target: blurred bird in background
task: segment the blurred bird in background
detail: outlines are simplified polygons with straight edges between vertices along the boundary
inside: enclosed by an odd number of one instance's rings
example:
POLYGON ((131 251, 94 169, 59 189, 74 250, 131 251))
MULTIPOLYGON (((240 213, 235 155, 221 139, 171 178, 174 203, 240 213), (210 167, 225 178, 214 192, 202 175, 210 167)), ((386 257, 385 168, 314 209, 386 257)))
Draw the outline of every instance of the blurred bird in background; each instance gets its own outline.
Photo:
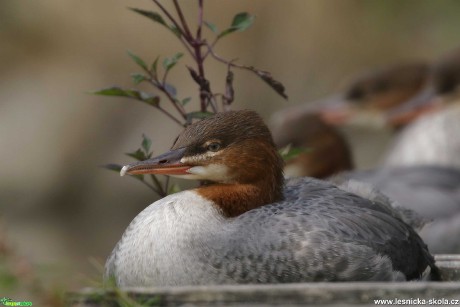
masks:
MULTIPOLYGON (((372 184, 403 207, 414 210, 427 220, 428 224, 421 230, 421 234, 433 253, 460 253, 460 240, 456 234, 460 233, 460 138, 456 135, 460 130, 460 102, 458 89, 460 85, 460 49, 429 65, 425 63, 407 63, 363 74, 353 81, 344 92, 311 105, 294 107, 274 115, 275 121, 274 136, 278 145, 283 146, 290 142, 296 146, 312 147, 313 153, 318 143, 305 138, 298 142, 299 135, 307 135, 311 133, 294 129, 302 124, 305 130, 315 131, 318 127, 332 135, 340 136, 340 132, 333 127, 347 125, 390 127, 394 131, 395 140, 387 151, 385 159, 378 168, 368 171, 350 171, 342 173, 347 168, 337 167, 337 161, 350 160, 350 152, 347 144, 343 137, 335 139, 323 155, 317 157, 307 152, 288 162, 285 168, 287 177, 310 172, 315 177, 313 170, 320 165, 327 164, 329 172, 325 176, 339 175, 333 180, 340 182, 350 179, 354 179, 372 184), (327 156, 336 155, 331 163, 327 156), (311 121, 312 116, 322 124, 311 121), (309 160, 304 156, 311 156, 309 160)), ((321 138, 321 133, 315 133, 316 137, 321 138)))

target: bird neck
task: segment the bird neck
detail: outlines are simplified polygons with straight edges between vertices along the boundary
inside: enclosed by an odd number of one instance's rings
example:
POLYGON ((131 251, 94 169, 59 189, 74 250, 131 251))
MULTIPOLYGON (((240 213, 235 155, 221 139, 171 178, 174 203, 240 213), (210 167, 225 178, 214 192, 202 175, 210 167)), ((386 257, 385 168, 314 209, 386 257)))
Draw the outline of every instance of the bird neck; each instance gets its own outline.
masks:
POLYGON ((201 196, 211 201, 225 217, 229 218, 238 216, 248 211, 259 207, 268 204, 281 200, 283 198, 282 193, 282 187, 274 187, 274 185, 269 182, 265 182, 261 181, 254 184, 225 184, 221 183, 204 186, 196 189, 201 196))

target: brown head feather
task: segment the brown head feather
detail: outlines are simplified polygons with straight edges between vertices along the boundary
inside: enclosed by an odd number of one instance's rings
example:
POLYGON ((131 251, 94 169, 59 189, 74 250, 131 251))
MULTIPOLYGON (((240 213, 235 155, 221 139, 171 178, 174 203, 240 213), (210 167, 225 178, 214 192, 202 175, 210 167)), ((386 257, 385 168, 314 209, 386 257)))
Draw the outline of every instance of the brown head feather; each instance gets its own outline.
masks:
POLYGON ((225 216, 233 217, 252 209, 282 199, 283 181, 284 181, 282 172, 283 162, 276 149, 269 130, 261 118, 256 112, 248 110, 232 111, 220 113, 196 123, 186 128, 173 145, 172 149, 185 148, 184 157, 197 155, 204 151, 203 145, 210 141, 218 141, 222 147, 222 152, 212 157, 212 161, 203 161, 202 163, 222 164, 227 167, 229 176, 225 181, 212 183, 196 189, 198 193, 216 204, 225 216))

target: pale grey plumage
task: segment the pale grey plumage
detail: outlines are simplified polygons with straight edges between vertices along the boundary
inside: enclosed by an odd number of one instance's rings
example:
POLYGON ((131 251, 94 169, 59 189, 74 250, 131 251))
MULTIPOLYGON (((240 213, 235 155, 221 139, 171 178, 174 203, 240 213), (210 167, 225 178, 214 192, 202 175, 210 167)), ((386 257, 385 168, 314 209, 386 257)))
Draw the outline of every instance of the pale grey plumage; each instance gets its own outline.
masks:
POLYGON ((254 209, 235 218, 225 219, 211 202, 203 198, 192 190, 171 195, 149 206, 134 219, 106 263, 106 278, 113 276, 118 286, 152 286, 237 283, 269 283, 315 281, 377 280, 396 280, 413 279, 419 277, 427 266, 433 266, 433 259, 420 239, 413 229, 400 220, 388 204, 365 199, 325 182, 309 178, 288 181, 284 192, 286 200, 254 209))
POLYGON ((421 236, 428 245, 432 253, 455 253, 460 252, 460 238, 458 234, 460 230, 460 169, 433 165, 412 166, 391 168, 384 168, 376 170, 344 173, 340 176, 340 180, 360 180, 372 185, 384 193, 400 206, 415 211, 429 222, 420 232, 421 236))

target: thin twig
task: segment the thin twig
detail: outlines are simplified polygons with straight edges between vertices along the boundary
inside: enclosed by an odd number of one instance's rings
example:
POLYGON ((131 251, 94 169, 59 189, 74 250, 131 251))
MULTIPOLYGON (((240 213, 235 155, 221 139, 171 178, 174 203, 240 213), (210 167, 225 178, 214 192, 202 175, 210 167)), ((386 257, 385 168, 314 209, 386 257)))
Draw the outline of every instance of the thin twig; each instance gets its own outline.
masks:
MULTIPOLYGON (((204 68, 204 58, 202 54, 202 47, 205 43, 201 38, 203 19, 203 0, 199 0, 199 4, 197 38, 193 37, 177 0, 173 0, 173 2, 180 20, 182 27, 179 24, 174 18, 161 4, 158 0, 153 0, 154 2, 174 25, 181 33, 185 40, 185 42, 181 40, 191 54, 197 64, 199 77, 203 80, 206 80, 204 68), (188 47, 190 46, 194 49, 192 50, 188 47)), ((203 87, 200 90, 200 104, 202 113, 206 111, 208 105, 207 101, 211 104, 213 109, 216 110, 215 103, 211 94, 208 90, 204 95, 203 87)), ((167 91, 164 91, 165 93, 185 119, 186 117, 184 109, 183 112, 179 111, 181 107, 167 91)), ((164 75, 163 82, 163 88, 166 77, 164 75)))
MULTIPOLYGON (((150 78, 148 79, 149 83, 163 92, 172 103, 181 116, 185 119, 186 119, 186 112, 184 108, 176 102, 166 89, 163 83, 162 85, 157 78, 158 77, 148 70, 144 70, 149 76, 150 78)), ((158 108, 171 118, 175 118, 173 119, 182 126, 183 126, 183 124, 168 112, 158 106, 158 108)))
POLYGON ((194 55, 193 51, 188 44, 188 42, 181 37, 179 37, 179 39, 187 51, 192 57, 194 59, 195 59, 195 55, 194 55))
POLYGON ((204 53, 203 59, 205 59, 209 56, 210 52, 210 49, 214 48, 217 43, 219 40, 219 39, 217 36, 211 44, 207 43, 207 41, 204 41, 204 43, 208 48, 208 49, 205 54, 204 53))
POLYGON ((179 120, 176 118, 171 114, 160 106, 157 106, 155 107, 159 110, 175 122, 179 125, 183 127, 184 127, 184 123, 183 123, 179 120))
POLYGON ((212 48, 212 46, 207 43, 204 45, 206 45, 208 49, 208 53, 215 59, 232 67, 236 67, 242 69, 251 70, 249 71, 254 71, 254 69, 248 66, 241 65, 233 63, 238 59, 229 60, 231 61, 225 59, 220 56, 216 54, 212 48))
POLYGON ((167 195, 167 191, 166 193, 161 184, 161 183, 155 175, 151 175, 152 180, 154 183, 158 190, 158 194, 163 197, 167 195))
MULTIPOLYGON (((204 63, 204 59, 202 55, 202 47, 204 43, 201 38, 201 32, 203 15, 203 0, 199 0, 198 20, 198 24, 197 35, 195 39, 190 35, 189 44, 193 47, 194 53, 195 62, 197 63, 198 70, 198 74, 201 80, 206 80, 205 75, 203 63, 204 63)), ((203 88, 200 83, 200 108, 203 113, 207 110, 206 95, 203 95, 203 88)), ((181 12, 179 8, 178 12, 180 17, 181 12)), ((177 0, 174 0, 174 3, 177 3, 177 0)), ((187 25, 185 24, 184 28, 187 25)))
POLYGON ((153 1, 161 10, 168 18, 174 25, 183 35, 185 34, 184 30, 180 27, 178 23, 174 18, 163 6, 158 0, 153 0, 153 1))
POLYGON ((170 176, 166 176, 166 178, 164 186, 164 190, 165 190, 167 194, 169 194, 169 190, 170 176))
POLYGON ((190 38, 183 28, 181 28, 178 23, 174 18, 164 7, 158 0, 152 0, 168 18, 173 24, 176 28, 181 34, 179 38, 179 39, 184 46, 185 48, 194 59, 195 57, 194 53, 193 51, 188 44, 190 38))
POLYGON ((161 83, 164 87, 165 86, 167 77, 169 72, 169 70, 166 70, 163 76, 161 83))
POLYGON ((211 96, 209 100, 208 98, 208 106, 212 106, 211 107, 214 113, 218 113, 217 104, 216 105, 215 101, 216 103, 215 98, 214 96, 216 95, 211 95, 211 92, 209 95, 211 96))
POLYGON ((188 38, 192 40, 193 38, 187 23, 180 7, 177 1, 178 0, 174 0, 173 2, 180 20, 186 35, 187 35, 188 38))
MULTIPOLYGON (((198 69, 198 76, 199 74, 201 80, 206 80, 205 75, 203 64, 204 59, 203 58, 201 52, 201 45, 195 44, 197 45, 194 45, 195 56, 198 69)), ((204 112, 206 111, 206 104, 205 95, 202 94, 203 90, 203 89, 200 85, 200 99, 201 111, 204 112)))
POLYGON ((165 85, 161 85, 159 88, 168 98, 173 104, 185 120, 187 117, 186 115, 187 113, 183 106, 178 103, 177 102, 174 97, 171 96, 171 95, 166 89, 165 85))
POLYGON ((159 191, 153 186, 147 182, 143 180, 139 180, 152 190, 156 193, 159 194, 159 191))
POLYGON ((199 3, 198 16, 198 24, 196 37, 201 40, 202 27, 203 23, 203 13, 204 9, 203 4, 203 0, 199 0, 198 3, 199 3))

